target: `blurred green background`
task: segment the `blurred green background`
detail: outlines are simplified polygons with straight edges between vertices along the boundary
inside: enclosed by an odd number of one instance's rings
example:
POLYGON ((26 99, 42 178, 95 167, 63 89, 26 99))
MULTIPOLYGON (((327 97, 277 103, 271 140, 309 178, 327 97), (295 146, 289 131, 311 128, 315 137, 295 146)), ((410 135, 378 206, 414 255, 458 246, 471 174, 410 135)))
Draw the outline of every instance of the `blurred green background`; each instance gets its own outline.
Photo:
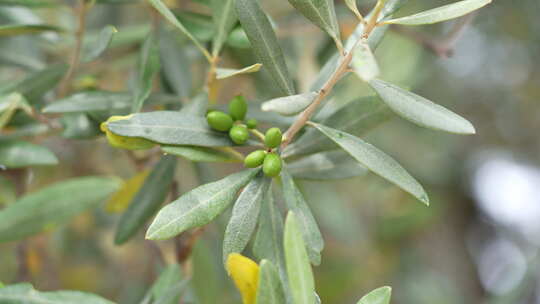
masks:
MULTIPOLYGON (((540 2, 536 0, 496 1, 480 11, 454 46, 453 57, 439 57, 398 30, 391 30, 375 53, 382 66, 383 79, 395 82, 464 116, 476 126, 477 134, 473 136, 457 136, 419 128, 397 117, 368 134, 367 140, 395 158, 423 184, 431 199, 431 207, 423 206, 392 185, 373 175, 329 183, 301 182, 301 187, 321 226, 326 243, 321 266, 315 268, 317 288, 323 303, 353 303, 369 290, 386 284, 393 287, 393 304, 512 303, 540 303, 539 256, 540 234, 540 64, 537 59, 540 53, 540 2)), ((26 241, 24 246, 10 243, 0 245, 0 282, 11 283, 25 277, 41 290, 72 289, 91 291, 122 303, 137 303, 158 273, 156 248, 139 234, 135 240, 118 247, 113 245, 114 228, 119 217, 102 209, 76 218, 67 225, 26 241), (17 253, 26 250, 30 273, 18 274, 17 253)), ((97 5, 90 11, 87 22, 90 35, 110 23, 120 30, 104 59, 82 67, 76 78, 83 86, 88 79, 101 89, 124 90, 130 86, 139 45, 151 23, 149 8, 144 2, 97 5)), ((71 176, 106 174, 129 177, 136 172, 125 154, 108 146, 103 138, 88 140, 67 140, 58 136, 45 138, 37 136, 34 140, 50 147, 62 162, 61 166, 34 168, 24 173, 30 191, 71 176)), ((276 23, 289 66, 301 91, 306 89, 333 48, 330 40, 301 16, 284 0, 264 0, 264 7, 276 23)), ((193 274, 194 297, 202 303, 240 303, 240 298, 221 265, 221 244, 228 213, 207 228, 197 243, 187 270, 193 274)), ((26 72, 64 61, 73 43, 71 35, 49 33, 38 36, 0 38, 0 87, 23 77, 26 72)), ((72 30, 75 22, 69 6, 34 9, 0 6, 0 24, 44 21, 72 30)), ((195 187, 199 180, 212 180, 236 169, 235 165, 197 166, 183 160, 176 174, 182 192, 195 187)), ((258 86, 267 85, 264 74, 254 78, 243 77, 222 82, 220 99, 223 103, 235 94, 244 93, 254 102, 268 98, 256 90, 258 86)), ((166 33, 183 47, 184 73, 192 80, 183 84, 187 88, 200 88, 204 77, 205 66, 193 47, 180 36, 166 33)), ((185 12, 208 13, 203 1, 170 1, 200 39, 207 42, 212 36, 201 16, 185 12)), ((343 80, 333 101, 339 104, 372 92, 350 77, 343 80)), ((225 65, 241 66, 254 60, 249 49, 228 42, 225 65)), ((409 28, 417 37, 443 39, 457 21, 437 25, 409 28)), ((410 0, 398 15, 404 15, 452 2, 440 0, 410 0)), ((336 1, 343 35, 350 33, 355 21, 341 1, 336 1)), ((172 262, 174 249, 170 242, 157 242, 168 261, 172 262)), ((374 1, 358 1, 362 11, 367 11, 374 1)), ((176 92, 185 98, 188 94, 177 88, 176 92)))

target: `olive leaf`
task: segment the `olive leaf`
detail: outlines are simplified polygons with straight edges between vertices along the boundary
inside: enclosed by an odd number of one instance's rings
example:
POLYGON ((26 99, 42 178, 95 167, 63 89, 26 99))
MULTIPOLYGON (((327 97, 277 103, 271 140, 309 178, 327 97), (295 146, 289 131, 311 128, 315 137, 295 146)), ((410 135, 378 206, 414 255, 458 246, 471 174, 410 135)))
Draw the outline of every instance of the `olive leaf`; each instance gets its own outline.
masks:
POLYGON ((166 198, 174 178, 174 174, 177 162, 175 157, 171 156, 163 156, 150 173, 142 186, 135 196, 125 212, 123 213, 117 228, 115 236, 115 244, 122 244, 129 240, 146 222, 149 218, 153 216, 157 211, 166 198))
POLYGON ((160 274, 158 278, 152 286, 149 291, 149 296, 154 299, 154 303, 160 302, 163 304, 177 304, 180 299, 180 294, 183 290, 185 286, 185 280, 183 277, 181 269, 179 264, 174 263, 167 266, 160 274))
POLYGON ((360 164, 346 152, 342 150, 332 150, 313 154, 287 163, 287 171, 295 178, 310 180, 325 180, 344 179, 364 175, 369 171, 366 168, 360 164))
POLYGON ((369 82, 370 86, 374 89, 381 98, 395 113, 412 122, 420 126, 453 133, 462 134, 474 134, 475 130, 473 125, 465 119, 443 107, 432 102, 424 98, 390 83, 375 79, 369 82))
POLYGON ((225 231, 223 243, 223 261, 225 263, 230 253, 242 253, 249 241, 254 230, 255 230, 261 207, 261 203, 271 181, 272 180, 261 174, 249 183, 243 190, 234 205, 231 217, 225 231))
POLYGON ((53 0, 0 0, 0 6, 21 6, 34 8, 45 7, 50 7, 59 6, 63 4, 61 1, 53 0))
POLYGON ((176 17, 161 0, 148 0, 151 5, 170 23, 177 29, 187 36, 203 54, 208 60, 211 60, 211 56, 208 52, 201 44, 186 28, 176 17))
POLYGON ((0 211, 0 242, 6 242, 21 239, 38 233, 46 229, 65 222, 88 209, 98 206, 104 199, 115 191, 119 189, 120 185, 120 181, 116 178, 96 177, 79 177, 51 185, 26 195, 4 209, 0 211))
POLYGON ((386 286, 374 290, 369 293, 360 299, 357 303, 358 304, 388 304, 390 303, 391 293, 391 288, 387 286, 386 286))
POLYGON ((94 41, 90 44, 88 44, 84 51, 82 58, 82 62, 90 62, 98 58, 102 54, 104 53, 111 43, 113 37, 118 31, 114 26, 108 25, 103 28, 100 32, 98 37, 96 41, 94 41))
POLYGON ((67 114, 63 116, 60 121, 64 128, 62 132, 62 137, 70 139, 90 139, 102 134, 101 130, 99 128, 99 123, 90 118, 89 115, 82 113, 77 113, 73 114, 67 114))
POLYGON ((298 222, 299 228, 303 236, 306 246, 307 253, 312 264, 316 265, 320 265, 320 253, 324 247, 324 242, 318 226, 314 218, 308 205, 299 189, 297 187, 292 177, 285 168, 281 173, 283 188, 283 192, 285 201, 289 210, 295 213, 298 222))
POLYGON ((15 114, 18 110, 23 110, 26 114, 31 115, 32 113, 32 108, 21 94, 15 92, 5 96, 0 96, 0 130, 4 128, 15 114))
POLYGON ((203 147, 191 146, 172 146, 162 145, 161 150, 165 153, 177 156, 179 156, 194 162, 236 162, 244 160, 236 154, 228 150, 216 148, 203 147))
POLYGON ((227 38, 229 34, 233 28, 237 20, 235 8, 235 0, 212 0, 211 2, 214 24, 216 33, 214 36, 212 48, 212 56, 217 57, 227 38))
POLYGON ((389 156, 370 144, 350 134, 319 124, 310 123, 316 128, 339 145, 342 148, 363 165, 373 172, 401 188, 412 195, 425 204, 429 205, 429 198, 422 187, 405 169, 389 156))
POLYGON ((306 246, 300 229, 298 221, 293 211, 290 211, 287 215, 284 232, 284 248, 286 261, 286 265, 289 283, 291 294, 292 292, 293 303, 304 304, 308 304, 315 303, 315 290, 313 274, 306 250, 306 246))
POLYGON ((360 77, 363 80, 367 82, 377 77, 380 73, 379 67, 377 62, 368 44, 366 39, 361 39, 360 41, 353 51, 353 57, 351 63, 354 73, 360 77))
POLYGON ((237 14, 241 24, 247 35, 255 53, 258 59, 271 76, 284 95, 293 95, 295 91, 283 54, 275 33, 267 16, 262 10, 258 2, 254 0, 235 0, 237 14))
POLYGON ((155 75, 160 69, 159 47, 158 46, 159 40, 151 31, 143 43, 140 51, 138 61, 138 77, 135 88, 133 99, 132 113, 139 112, 146 100, 150 95, 153 83, 153 79, 155 75))
POLYGON ((84 292, 63 290, 59 291, 41 292, 37 290, 29 283, 20 283, 18 284, 5 286, 0 288, 0 302, 8 304, 11 303, 37 304, 41 304, 45 303, 50 304, 71 304, 75 303, 82 304, 114 304, 114 303, 96 295, 84 292))
POLYGON ((222 146, 229 146, 234 145, 226 133, 218 132, 210 129, 205 119, 201 117, 195 117, 190 115, 186 115, 175 111, 154 111, 156 112, 141 113, 135 114, 126 119, 110 122, 108 124, 108 129, 118 135, 130 137, 141 137, 161 144, 170 145, 191 145, 211 147, 222 146))
POLYGON ((289 0, 289 3, 293 6, 308 19, 321 29, 328 33, 329 36, 333 38, 341 48, 341 45, 339 27, 334 6, 334 0, 289 0))
POLYGON ((275 112, 285 116, 290 116, 295 115, 301 112, 307 108, 313 101, 318 95, 318 92, 309 92, 307 93, 277 98, 262 103, 261 108, 264 112, 265 111, 275 112))
POLYGON ((418 25, 427 24, 431 24, 457 18, 483 7, 492 2, 492 0, 463 0, 440 7, 429 10, 412 15, 394 19, 391 19, 384 22, 386 24, 418 25))
POLYGON ((162 78, 175 94, 186 100, 191 94, 192 85, 191 62, 186 46, 186 43, 179 40, 175 32, 162 28, 160 31, 160 42, 159 44, 161 61, 167 63, 162 65, 162 78))
POLYGON ((259 277, 256 299, 255 304, 281 304, 286 303, 286 299, 278 271, 271 261, 264 259, 260 262, 259 277))
MULTIPOLYGON (((345 105, 321 121, 320 123, 352 134, 360 137, 379 125, 387 121, 392 117, 392 111, 377 97, 371 96, 360 98, 345 105)), ((315 129, 308 129, 304 134, 291 144, 287 146, 283 152, 282 156, 286 158, 293 155, 302 155, 335 149, 336 145, 333 141, 319 134, 315 129)))
POLYGON ((262 66, 262 64, 258 63, 257 63, 241 69, 237 69, 217 68, 216 71, 216 78, 219 79, 223 79, 243 74, 252 73, 258 72, 262 66))
POLYGON ((63 30, 56 26, 41 24, 8 24, 6 25, 0 25, 0 37, 12 36, 30 34, 40 34, 44 32, 62 32, 63 30))
POLYGON ((25 141, 11 140, 13 141, 3 141, 0 145, 0 165, 6 168, 12 169, 15 168, 22 168, 30 166, 55 165, 58 164, 58 158, 48 148, 25 141))
POLYGON ((188 229, 204 225, 210 222, 231 204, 235 197, 237 192, 243 187, 257 174, 259 170, 246 170, 228 176, 218 181, 203 185, 188 192, 176 200, 161 209, 147 231, 146 238, 154 240, 165 239, 170 238, 188 229))

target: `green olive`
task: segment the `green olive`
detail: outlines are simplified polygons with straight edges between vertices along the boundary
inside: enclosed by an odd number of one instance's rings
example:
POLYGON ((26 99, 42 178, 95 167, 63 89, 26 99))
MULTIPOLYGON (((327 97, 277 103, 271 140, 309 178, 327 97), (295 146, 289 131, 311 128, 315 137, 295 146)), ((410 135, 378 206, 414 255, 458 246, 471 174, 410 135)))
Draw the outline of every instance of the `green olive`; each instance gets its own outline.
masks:
POLYGON ((250 168, 254 168, 258 167, 263 164, 264 160, 265 160, 266 152, 263 150, 258 150, 253 152, 252 152, 245 157, 244 162, 245 167, 250 168))
POLYGON ((233 120, 231 116, 223 112, 219 111, 213 111, 207 114, 207 121, 211 128, 215 129, 216 130, 225 132, 230 130, 233 124, 233 120))
POLYGON ((245 118, 247 111, 248 108, 246 100, 242 95, 238 95, 231 100, 229 104, 229 112, 231 116, 232 116, 234 120, 242 120, 245 118))
POLYGON ((229 134, 230 137, 234 143, 239 144, 243 144, 247 141, 249 137, 249 133, 247 128, 245 126, 241 125, 235 125, 230 129, 229 134))
POLYGON ((268 153, 265 158, 263 164, 263 171, 267 176, 271 177, 275 177, 279 175, 281 171, 282 167, 282 162, 280 156, 274 153, 268 153))
POLYGON ((255 129, 257 127, 258 123, 258 121, 257 120, 252 118, 253 119, 248 119, 246 122, 247 127, 250 129, 255 129))
POLYGON ((277 147, 281 144, 282 140, 282 134, 280 129, 275 127, 271 128, 266 132, 265 137, 265 143, 267 147, 271 148, 275 148, 277 147))

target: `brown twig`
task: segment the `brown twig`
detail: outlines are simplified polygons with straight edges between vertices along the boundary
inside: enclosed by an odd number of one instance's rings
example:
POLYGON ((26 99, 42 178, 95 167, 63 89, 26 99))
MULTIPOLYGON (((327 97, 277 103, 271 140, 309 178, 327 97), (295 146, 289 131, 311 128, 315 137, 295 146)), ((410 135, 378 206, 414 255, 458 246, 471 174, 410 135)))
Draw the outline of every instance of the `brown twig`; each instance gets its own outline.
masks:
POLYGON ((77 16, 78 22, 77 29, 75 33, 75 37, 76 41, 75 47, 71 56, 70 64, 69 68, 61 82, 59 86, 58 93, 59 97, 63 97, 69 92, 72 80, 80 62, 81 52, 82 52, 83 42, 86 25, 86 15, 89 8, 85 0, 79 0, 79 4, 77 6, 75 10, 77 16))
POLYGON ((292 141, 294 137, 306 124, 315 112, 317 108, 333 89, 336 84, 343 76, 349 72, 349 65, 352 59, 354 49, 362 39, 367 39, 373 30, 377 25, 376 21, 378 18, 383 7, 384 1, 378 1, 373 13, 366 26, 362 38, 358 40, 353 48, 341 58, 341 62, 337 68, 324 85, 323 87, 313 101, 298 117, 295 121, 284 134, 284 140, 280 148, 283 149, 292 141))
POLYGON ((456 43, 463 34, 468 26, 474 19, 477 13, 473 12, 465 16, 457 21, 451 31, 442 39, 437 39, 426 35, 422 33, 410 30, 407 26, 392 25, 391 29, 398 33, 403 35, 421 45, 426 49, 430 51, 437 56, 443 58, 448 58, 453 56, 455 45, 456 43))

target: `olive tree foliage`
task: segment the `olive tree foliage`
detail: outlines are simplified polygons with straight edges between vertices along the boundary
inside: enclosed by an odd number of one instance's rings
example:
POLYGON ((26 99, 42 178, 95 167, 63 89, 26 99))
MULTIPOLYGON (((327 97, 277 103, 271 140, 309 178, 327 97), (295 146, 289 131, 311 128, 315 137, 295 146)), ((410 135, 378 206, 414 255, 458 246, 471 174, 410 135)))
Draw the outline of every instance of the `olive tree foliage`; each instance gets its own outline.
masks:
MULTIPOLYGON (((297 186, 296 179, 335 180, 373 173, 400 188, 423 204, 429 205, 429 198, 421 184, 389 155, 360 137, 396 115, 419 126, 457 134, 475 134, 475 128, 466 119, 434 102, 380 78, 381 70, 374 52, 391 25, 413 26, 436 23, 463 16, 488 4, 491 0, 464 0, 399 18, 393 17, 407 0, 378 0, 364 16, 354 0, 336 3, 332 0, 287 0, 297 12, 324 32, 334 44, 333 55, 327 57, 310 89, 302 92, 288 64, 295 59, 286 57, 276 33, 279 28, 257 0, 197 0, 198 4, 206 8, 202 27, 163 0, 145 0, 147 15, 152 25, 138 51, 135 77, 124 91, 106 91, 93 87, 91 79, 81 82, 76 76, 127 39, 119 29, 105 23, 100 31, 90 33, 85 30, 85 15, 97 5, 132 5, 131 1, 101 0, 66 3, 59 0, 0 0, 0 8, 18 7, 27 10, 38 10, 44 7, 72 6, 77 28, 72 30, 53 24, 13 22, 0 25, 0 38, 32 35, 35 40, 46 39, 49 32, 74 36, 69 59, 56 58, 45 65, 30 56, 31 52, 16 54, 3 47, 0 56, 4 64, 20 66, 26 71, 24 77, 0 87, 0 165, 6 173, 36 166, 54 166, 62 163, 62 158, 34 139, 60 136, 70 140, 88 139, 137 153, 155 161, 149 162, 127 181, 113 176, 72 177, 15 197, 12 181, 2 177, 2 198, 5 206, 0 210, 0 242, 18 242, 67 222, 78 214, 100 206, 107 198, 117 203, 106 207, 121 212, 115 235, 115 244, 122 245, 143 230, 147 239, 158 241, 170 239, 208 224, 230 207, 232 214, 224 232, 223 253, 224 265, 240 291, 244 303, 274 303, 313 304, 319 301, 315 288, 312 267, 320 264, 324 241, 310 206, 297 186), (181 195, 174 192, 177 157, 197 163, 237 162, 237 172, 197 187, 181 195), (265 77, 256 95, 268 97, 259 104, 237 95, 224 109, 217 104, 223 79, 241 77, 265 77), (339 89, 338 83, 350 75, 371 89, 367 95, 337 107, 329 105, 339 89), (243 68, 222 67, 222 57, 240 47, 252 54, 256 60, 243 68), (357 24, 351 35, 344 39, 335 5, 349 8, 357 24), (189 72, 191 63, 203 66, 206 79, 200 88, 193 88, 194 81, 189 72), (185 47, 198 53, 195 63, 183 58, 185 47), (250 243, 253 260, 242 256, 250 243), (163 205, 169 193, 176 195, 170 203, 163 205), (188 44, 178 45, 178 37, 189 40, 188 44), (275 205, 283 199, 284 207, 275 205)), ((73 291, 39 292, 26 282, 0 288, 0 303, 113 303, 96 295, 73 291)), ((178 264, 167 266, 142 303, 173 303, 189 290, 189 277, 183 277, 178 264)), ((359 304, 389 303, 391 288, 382 287, 361 298, 359 304)), ((29 43, 29 47, 40 48, 40 43, 29 43)))

